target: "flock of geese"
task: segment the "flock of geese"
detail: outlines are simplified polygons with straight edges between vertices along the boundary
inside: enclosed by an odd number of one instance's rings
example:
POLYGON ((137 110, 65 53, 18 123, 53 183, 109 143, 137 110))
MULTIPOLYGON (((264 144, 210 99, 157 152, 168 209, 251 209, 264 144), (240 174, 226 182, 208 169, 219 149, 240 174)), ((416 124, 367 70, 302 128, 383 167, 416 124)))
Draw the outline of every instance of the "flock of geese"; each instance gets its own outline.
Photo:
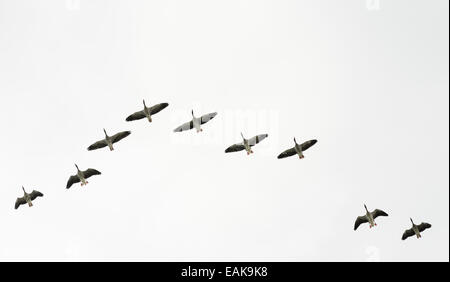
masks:
MULTIPOLYGON (((131 134, 131 131, 125 131, 109 136, 105 129, 103 129, 105 137, 89 146, 86 150, 90 151, 108 147, 110 151, 114 151, 114 144, 127 137, 131 134)), ((245 150, 248 156, 253 153, 252 147, 253 147, 268 137, 268 134, 260 134, 248 139, 247 140, 241 132, 242 142, 232 145, 225 150, 225 153, 237 152, 245 150)), ((158 113, 170 105, 167 103, 162 103, 147 107, 144 99, 143 103, 144 109, 134 113, 126 118, 127 122, 139 120, 146 118, 148 122, 152 122, 152 116, 158 113)), ((217 114, 216 112, 203 115, 196 118, 192 109, 192 120, 185 123, 174 129, 174 132, 180 132, 190 130, 195 128, 198 133, 203 131, 202 126, 214 118, 217 114)), ((93 176, 102 174, 98 170, 91 168, 84 171, 79 169, 78 165, 75 164, 77 172, 69 178, 66 187, 68 190, 73 184, 80 183, 82 187, 88 184, 87 179, 93 176)), ((294 147, 286 150, 278 155, 278 160, 296 155, 301 159, 305 158, 302 153, 317 143, 317 139, 309 140, 300 144, 294 139, 294 147)), ((354 226, 355 231, 362 223, 369 223, 370 228, 377 226, 375 219, 380 216, 389 216, 386 212, 376 209, 370 213, 365 204, 364 205, 367 214, 357 217, 354 226)), ((416 225, 411 218, 412 228, 405 230, 402 237, 402 241, 414 235, 418 238, 421 238, 421 233, 432 226, 428 223, 423 223, 416 225)), ((44 196, 41 192, 34 190, 30 193, 26 192, 24 187, 22 187, 25 196, 16 199, 15 210, 20 206, 28 203, 29 207, 33 206, 32 201, 39 197, 44 196)))

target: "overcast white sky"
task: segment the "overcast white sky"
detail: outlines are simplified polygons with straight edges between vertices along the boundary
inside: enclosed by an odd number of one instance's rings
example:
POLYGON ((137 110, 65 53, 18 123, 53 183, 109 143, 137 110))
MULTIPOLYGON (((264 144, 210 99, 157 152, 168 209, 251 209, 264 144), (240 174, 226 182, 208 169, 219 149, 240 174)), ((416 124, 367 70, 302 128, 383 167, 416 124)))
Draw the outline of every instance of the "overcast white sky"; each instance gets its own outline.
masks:
POLYGON ((449 261, 449 29, 449 2, 445 0, 383 0, 367 4, 365 0, 253 1, 200 1, 0 0, 0 175, 2 180, 0 203, 0 260, 121 260, 170 261, 178 260, 259 261, 449 261), (241 130, 247 137, 268 132, 269 137, 253 149, 256 153, 247 158, 246 153, 224 154, 225 147, 240 141, 241 130), (198 115, 216 110, 219 114, 198 134, 194 131, 175 134, 171 130, 189 120, 191 108, 198 115), (86 151, 87 146, 103 137, 102 127, 112 134, 122 130, 131 130, 133 134, 116 145, 116 150, 86 151), (168 102, 170 106, 155 116, 152 125, 144 120, 128 124, 124 118, 142 108, 142 98, 149 104, 168 102), (74 162, 84 169, 93 167, 104 174, 91 178, 87 188, 75 185, 69 190, 64 189, 68 178, 75 173, 74 162), (293 136, 302 141, 315 138, 320 141, 305 153, 306 158, 275 159, 280 152, 293 146, 293 136), (357 216, 364 214, 364 202, 371 209, 383 209, 391 216, 377 220, 378 226, 371 230, 366 224, 353 232, 353 225, 357 216), (400 240, 403 231, 411 227, 409 218, 433 224, 420 239, 400 240), (22 184, 29 192, 35 188, 45 194, 30 208, 25 205, 14 211, 14 202, 21 193, 22 184))

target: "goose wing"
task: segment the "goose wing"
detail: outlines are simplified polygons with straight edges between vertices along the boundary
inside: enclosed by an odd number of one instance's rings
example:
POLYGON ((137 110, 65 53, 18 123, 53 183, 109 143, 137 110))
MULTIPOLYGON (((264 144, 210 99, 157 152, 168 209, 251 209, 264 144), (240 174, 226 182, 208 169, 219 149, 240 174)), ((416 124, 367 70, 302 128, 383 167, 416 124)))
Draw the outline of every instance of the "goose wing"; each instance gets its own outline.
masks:
POLYGON ((368 221, 368 220, 366 216, 361 216, 357 217, 357 218, 354 225, 354 230, 358 230, 357 229, 361 224, 369 222, 368 221))
POLYGON ((88 169, 87 170, 83 172, 83 175, 86 179, 94 175, 99 175, 102 173, 100 172, 99 171, 95 169, 90 168, 88 169))
POLYGON ((313 139, 315 140, 310 140, 305 142, 301 144, 301 147, 302 151, 305 151, 311 147, 318 142, 316 141, 318 140, 313 139))
POLYGON ((372 216, 374 219, 378 217, 379 216, 387 216, 389 215, 385 212, 381 210, 377 209, 376 209, 371 213, 372 215, 372 216))
POLYGON ((407 238, 415 235, 415 233, 412 227, 411 229, 405 230, 405 231, 402 236, 402 240, 408 239, 407 238))
POLYGON ((107 143, 105 139, 98 141, 95 143, 89 146, 88 149, 90 151, 106 147, 107 145, 107 143))
POLYGON ((25 197, 20 197, 22 198, 17 198, 15 204, 15 209, 18 209, 19 206, 27 203, 25 199, 25 197))
POLYGON ((431 228, 431 224, 427 223, 421 223, 421 224, 417 226, 420 232, 421 232, 429 228, 431 228))
POLYGON ((225 153, 236 152, 244 150, 245 148, 244 144, 240 143, 239 144, 235 144, 229 147, 225 150, 225 153))
POLYGON ((201 122, 201 124, 205 124, 206 123, 212 119, 217 115, 217 112, 213 112, 215 113, 211 113, 201 116, 200 120, 201 122))
POLYGON ((130 135, 131 133, 131 131, 122 131, 124 132, 120 132, 112 136, 111 139, 112 143, 114 143, 118 142, 124 138, 130 135))
POLYGON ((263 140, 268 137, 268 134, 260 134, 262 135, 258 135, 253 137, 248 140, 248 145, 250 146, 254 146, 263 140))
POLYGON ((146 117, 146 116, 143 110, 141 111, 139 111, 134 113, 126 118, 126 121, 130 121, 139 120, 146 117))
POLYGON ((287 150, 281 153, 278 157, 278 159, 286 158, 294 155, 297 153, 295 147, 292 148, 287 150))
POLYGON ((155 105, 150 108, 150 114, 153 115, 159 112, 165 108, 170 104, 166 103, 161 103, 156 105, 155 105))
POLYGON ((74 175, 70 177, 67 183, 66 188, 67 189, 69 189, 73 184, 81 182, 80 181, 80 177, 79 179, 78 175, 74 175))
POLYGON ((192 129, 194 127, 192 119, 191 121, 185 123, 175 129, 174 128, 174 132, 180 132, 192 129))
POLYGON ((42 197, 43 195, 41 192, 34 190, 30 193, 30 199, 33 200, 37 198, 38 197, 42 197))

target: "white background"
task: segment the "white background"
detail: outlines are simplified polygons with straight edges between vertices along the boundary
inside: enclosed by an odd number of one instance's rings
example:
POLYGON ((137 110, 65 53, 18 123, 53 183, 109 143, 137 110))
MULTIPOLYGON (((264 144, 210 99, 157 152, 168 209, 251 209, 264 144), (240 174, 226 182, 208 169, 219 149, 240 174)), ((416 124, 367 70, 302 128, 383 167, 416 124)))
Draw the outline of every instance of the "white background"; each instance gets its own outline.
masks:
POLYGON ((449 261, 449 94, 449 69, 448 0, 393 0, 367 3, 363 0, 279 1, 122 1, 0 0, 0 226, 0 260, 121 260, 170 261, 174 260, 305 261, 449 261), (199 115, 216 110, 219 114, 198 134, 193 131, 173 134, 173 128, 189 120, 191 108, 199 115), (248 137, 267 132, 270 137, 254 148, 255 153, 249 157, 243 152, 225 155, 224 149, 240 140, 241 131, 248 137), (103 137, 102 127, 111 134, 129 129, 133 133, 115 146, 116 150, 86 151, 87 146, 103 137), (142 98, 149 104, 168 102, 170 106, 156 115, 152 124, 144 120, 127 124, 125 117, 142 108, 142 98), (320 141, 305 153, 306 158, 275 159, 280 152, 293 146, 294 135, 300 141, 316 138, 320 141), (64 189, 69 176, 75 173, 74 162, 84 169, 92 166, 104 174, 91 178, 87 188, 77 185, 64 189), (371 230, 366 224, 353 232, 353 225, 357 216, 364 214, 364 202, 371 210, 378 208, 388 212, 390 217, 377 219, 378 226, 371 230), (433 224, 420 238, 401 241, 402 231, 411 227, 409 218, 433 224), (22 184, 30 193, 34 188, 45 194, 30 208, 25 205, 14 211, 14 200, 22 195, 22 184))

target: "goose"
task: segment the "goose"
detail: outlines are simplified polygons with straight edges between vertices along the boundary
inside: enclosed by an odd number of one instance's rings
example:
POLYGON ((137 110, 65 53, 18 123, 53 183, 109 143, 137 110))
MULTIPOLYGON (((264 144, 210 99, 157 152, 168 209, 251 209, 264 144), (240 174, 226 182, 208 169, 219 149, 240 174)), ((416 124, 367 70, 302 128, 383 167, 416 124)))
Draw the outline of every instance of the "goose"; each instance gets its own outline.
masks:
POLYGON ((318 142, 315 139, 307 141, 301 144, 299 144, 296 142, 296 138, 294 138, 294 140, 295 146, 281 153, 278 157, 278 159, 281 159, 286 158, 297 154, 301 160, 302 159, 304 158, 303 152, 305 151, 318 142))
POLYGON ((89 169, 85 171, 81 171, 77 165, 76 163, 75 166, 77 170, 77 174, 70 177, 67 183, 66 189, 69 189, 73 184, 81 182, 81 186, 89 184, 88 183, 88 181, 86 181, 86 179, 94 175, 99 175, 102 173, 98 171, 98 170, 90 168, 89 169))
POLYGON ((410 219, 412 224, 412 228, 407 230, 403 233, 402 240, 405 240, 410 237, 416 235, 416 236, 418 239, 422 237, 420 233, 429 228, 431 228, 431 224, 427 223, 421 223, 420 225, 416 225, 410 217, 410 219))
POLYGON ((130 135, 132 131, 126 131, 120 132, 110 137, 107 133, 105 129, 103 129, 105 135, 105 139, 99 141, 89 146, 88 149, 90 151, 102 148, 108 146, 111 152, 114 150, 113 144, 117 142, 130 135))
POLYGON ((193 117, 191 121, 187 122, 180 126, 175 129, 174 128, 174 132, 180 132, 188 130, 195 128, 197 132, 198 133, 203 131, 201 127, 201 125, 206 123, 212 119, 217 115, 217 112, 211 113, 204 115, 199 118, 194 117, 194 112, 192 109, 191 113, 193 117))
POLYGON ((20 198, 17 198, 16 202, 15 203, 15 209, 18 209, 20 205, 27 204, 31 207, 33 206, 32 201, 36 199, 38 197, 42 197, 43 195, 41 192, 34 190, 29 194, 25 191, 24 187, 22 185, 22 189, 24 193, 24 196, 20 198))
POLYGON ((375 222, 375 218, 377 218, 379 216, 388 216, 388 214, 381 210, 377 209, 376 208, 373 212, 369 212, 365 204, 364 205, 364 206, 366 210, 366 215, 361 216, 357 217, 356 222, 355 220, 354 230, 356 230, 359 226, 360 224, 369 222, 371 228, 378 225, 375 222))
POLYGON ((247 151, 247 155, 253 154, 253 150, 251 148, 263 140, 267 137, 268 137, 268 134, 263 134, 255 136, 249 139, 246 139, 241 132, 241 136, 244 142, 235 144, 229 147, 225 150, 225 153, 236 152, 240 151, 245 150, 247 151))
POLYGON ((136 112, 133 114, 127 117, 126 120, 127 122, 132 121, 139 120, 145 118, 147 118, 149 122, 152 122, 152 115, 153 115, 159 112, 165 108, 170 104, 166 103, 160 103, 148 108, 146 105, 145 100, 143 100, 144 109, 141 111, 136 112))

